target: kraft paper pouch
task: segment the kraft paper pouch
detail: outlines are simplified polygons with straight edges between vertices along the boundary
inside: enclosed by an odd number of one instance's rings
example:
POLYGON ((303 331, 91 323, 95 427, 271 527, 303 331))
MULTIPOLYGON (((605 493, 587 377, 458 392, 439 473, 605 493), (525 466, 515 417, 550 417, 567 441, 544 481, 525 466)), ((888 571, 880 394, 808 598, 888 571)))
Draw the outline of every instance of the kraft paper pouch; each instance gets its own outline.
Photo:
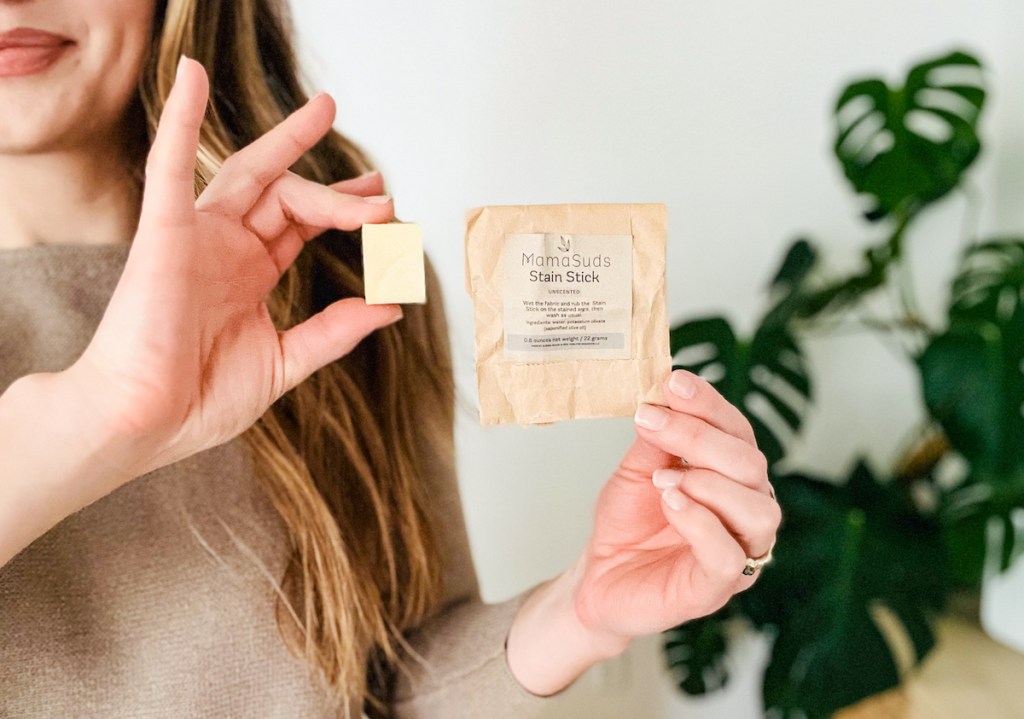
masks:
POLYGON ((538 424, 567 419, 633 415, 640 401, 663 403, 661 386, 671 367, 665 301, 666 210, 659 204, 584 204, 580 205, 495 206, 472 209, 467 218, 466 253, 466 285, 475 305, 476 355, 481 421, 485 424, 509 423, 538 424))

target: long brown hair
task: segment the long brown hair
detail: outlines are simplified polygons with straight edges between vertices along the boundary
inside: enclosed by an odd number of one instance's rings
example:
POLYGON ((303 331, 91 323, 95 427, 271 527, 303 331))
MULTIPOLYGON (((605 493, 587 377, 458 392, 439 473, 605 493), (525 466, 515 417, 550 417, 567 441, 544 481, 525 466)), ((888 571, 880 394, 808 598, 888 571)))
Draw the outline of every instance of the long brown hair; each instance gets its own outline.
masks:
MULTIPOLYGON (((321 672, 338 695, 354 701, 370 698, 367 661, 388 665, 398 658, 402 632, 426 616, 441 599, 441 567, 428 516, 424 474, 450 470, 452 460, 453 387, 449 352, 437 278, 428 271, 429 305, 406 307, 404 320, 371 336, 347 357, 324 368, 276 403, 244 437, 253 451, 266 492, 285 524, 291 543, 291 558, 281 582, 286 600, 278 602, 277 617, 285 642, 321 672)), ((211 104, 201 137, 196 176, 197 192, 203 189, 226 158, 273 127, 307 100, 299 81, 285 4, 277 0, 166 0, 158 5, 152 60, 143 73, 140 96, 149 139, 172 85, 178 58, 183 54, 201 61, 211 78, 211 104)), ((309 244, 268 302, 276 322, 282 328, 300 322, 339 298, 362 295, 361 252, 357 234, 331 231, 309 244)), ((371 168, 366 156, 338 132, 332 132, 292 169, 300 175, 324 183, 352 177, 371 168)))

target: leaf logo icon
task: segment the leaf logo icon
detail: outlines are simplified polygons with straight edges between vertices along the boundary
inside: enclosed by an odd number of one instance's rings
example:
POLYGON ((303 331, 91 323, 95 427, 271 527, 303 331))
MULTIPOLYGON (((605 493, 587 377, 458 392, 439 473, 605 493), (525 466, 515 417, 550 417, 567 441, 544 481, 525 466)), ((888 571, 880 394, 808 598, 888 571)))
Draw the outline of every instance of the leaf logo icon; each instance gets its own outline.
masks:
POLYGON ((560 241, 558 247, 559 250, 563 252, 569 252, 571 248, 570 242, 569 238, 565 235, 560 235, 560 241))

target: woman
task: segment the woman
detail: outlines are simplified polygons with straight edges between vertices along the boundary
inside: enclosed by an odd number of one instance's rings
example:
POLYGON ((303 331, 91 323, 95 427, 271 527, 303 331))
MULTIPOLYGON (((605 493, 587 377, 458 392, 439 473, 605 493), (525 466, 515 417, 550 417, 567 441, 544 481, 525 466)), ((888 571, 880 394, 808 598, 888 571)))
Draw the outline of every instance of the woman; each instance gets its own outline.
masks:
POLYGON ((600 495, 592 538, 578 561, 558 578, 503 606, 479 605, 452 475, 452 380, 436 280, 425 307, 368 306, 363 304, 357 228, 393 218, 393 204, 363 156, 331 128, 335 110, 328 96, 303 97, 280 8, 271 0, 95 0, 0 0, 0 343, 0 648, 0 716, 331 716, 362 711, 399 716, 521 716, 564 688, 591 664, 624 651, 631 639, 709 613, 755 581, 748 569, 769 552, 780 517, 750 425, 704 381, 680 371, 665 380, 665 407, 645 405, 637 411, 637 439, 600 495))

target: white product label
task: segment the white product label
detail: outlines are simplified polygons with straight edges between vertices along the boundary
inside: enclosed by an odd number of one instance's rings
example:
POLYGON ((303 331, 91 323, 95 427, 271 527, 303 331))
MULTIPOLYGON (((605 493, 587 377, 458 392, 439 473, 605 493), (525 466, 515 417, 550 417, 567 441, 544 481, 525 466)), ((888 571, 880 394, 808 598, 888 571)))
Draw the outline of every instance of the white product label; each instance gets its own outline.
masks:
POLYGON ((631 357, 632 291, 632 236, 544 234, 507 234, 504 246, 503 308, 504 320, 504 356, 512 361, 539 362, 584 359, 627 359, 631 357))

